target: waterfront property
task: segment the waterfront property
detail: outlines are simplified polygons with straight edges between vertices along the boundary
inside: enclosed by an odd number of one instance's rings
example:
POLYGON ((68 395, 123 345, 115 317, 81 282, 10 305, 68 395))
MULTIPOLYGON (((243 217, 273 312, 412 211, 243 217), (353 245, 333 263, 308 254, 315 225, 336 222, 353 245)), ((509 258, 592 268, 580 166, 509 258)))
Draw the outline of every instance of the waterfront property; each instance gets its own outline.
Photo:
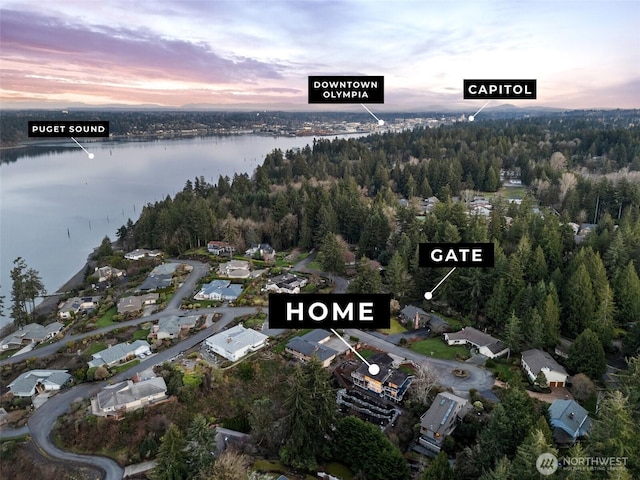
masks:
POLYGON ((457 425, 468 412, 473 409, 467 400, 448 392, 443 392, 438 394, 429 408, 420 418, 420 436, 418 441, 420 445, 437 454, 441 449, 445 438, 453 432, 457 425))
POLYGON ((103 388, 91 402, 93 414, 99 416, 118 416, 126 412, 141 408, 149 404, 163 400, 167 397, 167 387, 163 377, 154 377, 149 379, 137 382, 130 380, 126 381, 103 388))
POLYGON ((250 352, 255 351, 266 346, 268 336, 252 329, 247 329, 240 324, 229 329, 207 338, 204 343, 206 347, 209 351, 219 355, 231 361, 236 361, 248 354, 250 352))
POLYGON ((8 386, 13 395, 21 397, 31 397, 36 394, 41 393, 60 390, 72 377, 66 370, 31 370, 21 374, 12 382, 8 386))
POLYGON ((129 252, 125 254, 125 258, 131 260, 139 260, 146 257, 158 257, 162 255, 162 252, 158 250, 136 249, 136 250, 129 252))
POLYGON ((125 272, 122 270, 117 269, 110 266, 104 266, 102 267, 96 267, 93 275, 97 278, 97 282, 104 282, 108 280, 115 279, 124 276, 125 272))

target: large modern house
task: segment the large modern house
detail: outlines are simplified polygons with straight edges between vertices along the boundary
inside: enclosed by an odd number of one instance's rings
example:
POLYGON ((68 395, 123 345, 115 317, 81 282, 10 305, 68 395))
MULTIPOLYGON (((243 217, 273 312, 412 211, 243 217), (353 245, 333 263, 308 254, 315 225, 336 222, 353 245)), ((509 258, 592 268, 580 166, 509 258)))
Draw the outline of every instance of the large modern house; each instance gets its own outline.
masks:
POLYGON ((101 297, 99 296, 93 296, 91 297, 73 297, 61 303, 58 307, 58 317, 61 319, 69 319, 73 316, 81 312, 86 312, 96 308, 101 297))
POLYGON ((421 427, 420 432, 419 444, 431 451, 438 453, 441 449, 445 438, 453 432, 457 425, 461 420, 472 408, 467 400, 448 392, 442 392, 437 395, 430 407, 420 418, 420 423, 421 427))
POLYGON ((296 274, 286 273, 274 277, 267 280, 267 282, 264 288, 267 292, 279 293, 298 294, 303 287, 307 285, 308 282, 306 278, 297 276, 296 274))
POLYGON ((233 278, 249 278, 250 274, 250 266, 248 261, 236 260, 232 260, 220 264, 217 269, 217 274, 222 277, 233 278))
POLYGON ((194 297, 195 301, 196 300, 232 301, 237 299, 242 292, 242 286, 238 284, 233 284, 228 280, 214 280, 206 284, 205 283, 194 297))
POLYGON ((33 323, 24 326, 2 339, 0 343, 0 348, 3 350, 17 349, 33 343, 40 343, 56 336, 57 333, 61 331, 64 326, 61 322, 54 322, 45 326, 39 324, 33 323))
POLYGON ((153 326, 150 336, 158 339, 159 340, 177 338, 183 330, 185 331, 195 326, 199 316, 191 316, 181 317, 174 315, 163 317, 159 319, 157 324, 153 326))
POLYGON ((479 354, 483 355, 491 359, 497 358, 509 354, 509 348, 500 340, 472 327, 464 327, 460 332, 445 333, 444 338, 448 345, 468 345, 476 348, 479 354))
POLYGON ((215 255, 221 256, 222 255, 229 255, 233 254, 236 250, 233 246, 221 241, 211 241, 207 243, 207 248, 209 252, 215 255))
POLYGON ((205 339, 205 345, 208 350, 225 358, 231 361, 236 361, 253 351, 258 350, 266 345, 268 336, 252 329, 247 329, 240 324, 236 326, 205 339))
POLYGON ((400 402, 412 381, 412 376, 398 370, 393 367, 393 359, 385 353, 379 353, 372 355, 369 359, 369 363, 378 365, 380 369, 378 373, 374 375, 369 372, 369 367, 366 363, 362 363, 359 368, 351 373, 352 380, 355 385, 369 392, 389 400, 400 402))
POLYGON ((521 364, 529 379, 533 383, 540 372, 543 372, 547 380, 549 387, 564 387, 569 376, 564 367, 557 362, 550 354, 544 351, 536 349, 531 349, 522 352, 521 364))
POLYGON ((159 298, 159 293, 150 293, 142 295, 124 297, 118 302, 117 307, 118 314, 137 313, 141 311, 146 306, 156 304, 159 298))

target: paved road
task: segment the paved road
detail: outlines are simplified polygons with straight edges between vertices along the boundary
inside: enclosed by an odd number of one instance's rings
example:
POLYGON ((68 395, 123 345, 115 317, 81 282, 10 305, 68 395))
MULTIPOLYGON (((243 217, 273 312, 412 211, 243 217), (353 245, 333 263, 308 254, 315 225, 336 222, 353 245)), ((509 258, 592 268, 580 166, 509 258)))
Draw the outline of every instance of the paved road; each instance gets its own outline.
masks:
POLYGON ((494 383, 494 379, 491 372, 475 366, 456 361, 432 358, 392 344, 369 333, 361 330, 350 329, 345 331, 346 335, 358 337, 362 341, 383 351, 394 354, 412 361, 418 364, 425 364, 431 367, 436 371, 438 378, 438 383, 445 387, 451 388, 455 393, 466 395, 470 389, 484 390, 492 387, 494 383), (468 373, 468 378, 459 378, 452 374, 452 370, 456 368, 461 368, 468 373))

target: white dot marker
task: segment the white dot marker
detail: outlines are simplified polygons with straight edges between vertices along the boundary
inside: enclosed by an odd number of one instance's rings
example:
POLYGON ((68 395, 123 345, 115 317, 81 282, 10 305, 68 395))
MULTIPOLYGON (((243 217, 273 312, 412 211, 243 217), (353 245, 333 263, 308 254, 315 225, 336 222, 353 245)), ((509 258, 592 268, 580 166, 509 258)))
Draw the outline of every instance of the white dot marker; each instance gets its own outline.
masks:
POLYGON ((89 159, 94 159, 94 155, 93 153, 89 153, 88 156, 89 159))
POLYGON ((425 299, 427 300, 431 300, 433 297, 433 293, 430 291, 424 294, 425 299))
POLYGON ((384 126, 385 123, 384 120, 378 120, 378 125, 380 126, 384 126))
POLYGON ((368 368, 369 375, 370 374, 376 376, 380 371, 380 367, 376 364, 370 364, 368 368))
POLYGON ((472 122, 473 122, 475 118, 474 115, 470 115, 468 118, 469 121, 472 122))

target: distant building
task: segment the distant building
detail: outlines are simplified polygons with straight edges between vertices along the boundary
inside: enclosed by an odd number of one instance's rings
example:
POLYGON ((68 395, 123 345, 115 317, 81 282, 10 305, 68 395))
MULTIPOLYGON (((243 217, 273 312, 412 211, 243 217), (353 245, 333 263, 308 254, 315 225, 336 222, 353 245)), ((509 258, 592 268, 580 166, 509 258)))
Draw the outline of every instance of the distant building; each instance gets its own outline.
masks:
POLYGON ((73 297, 61 303, 58 307, 58 317, 62 319, 69 319, 73 316, 81 312, 87 312, 96 308, 101 297, 99 296, 94 296, 92 297, 73 297))
POLYGON ((163 377, 155 377, 135 383, 131 380, 108 386, 102 389, 92 401, 92 413, 99 416, 118 415, 125 412, 135 410, 144 407, 144 406, 167 398, 167 387, 163 377))
POLYGON ((205 345, 208 350, 229 360, 235 362, 249 353, 258 350, 266 345, 268 336, 256 331, 252 329, 247 329, 240 324, 236 326, 205 339, 205 345))
POLYGON ((158 257, 162 255, 162 252, 158 250, 137 249, 133 251, 125 254, 125 258, 131 260, 139 260, 146 257, 158 257))
POLYGON ((522 352, 521 364, 530 381, 534 383, 539 372, 543 372, 547 380, 549 387, 564 387, 569 376, 564 367, 557 362, 550 354, 544 351, 536 349, 532 349, 522 352))
POLYGON ((93 275, 97 278, 97 282, 104 282, 108 280, 118 278, 124 276, 125 272, 121 270, 108 266, 101 267, 96 267, 93 275))
POLYGON ((337 351, 324 345, 331 337, 331 333, 325 330, 319 329, 315 329, 302 336, 292 338, 285 347, 285 351, 299 360, 303 362, 307 362, 315 355, 324 367, 328 367, 333 359, 338 355, 337 351))
POLYGON ((417 319, 419 325, 424 326, 429 320, 429 314, 422 309, 418 307, 411 305, 406 305, 400 312, 399 316, 401 321, 408 324, 415 325, 417 319))
POLYGON ((509 348, 500 340, 478 330, 472 327, 464 327, 460 332, 445 333, 444 338, 448 345, 470 345, 478 349, 479 353, 491 359, 500 357, 509 353, 509 348))
POLYGON ((231 282, 227 280, 214 280, 206 284, 202 285, 202 287, 194 297, 195 300, 233 301, 237 299, 242 292, 242 286, 237 284, 231 284, 231 282))
POLYGON ((355 385, 367 391, 378 395, 389 400, 400 402, 412 381, 412 376, 393 368, 393 359, 388 355, 384 353, 376 353, 368 359, 369 363, 378 365, 380 369, 378 373, 374 375, 369 372, 369 367, 365 362, 356 370, 350 374, 355 385))
POLYGON ((253 257, 257 254, 258 255, 265 260, 270 260, 274 258, 276 253, 272 246, 268 244, 258 244, 256 245, 252 245, 249 249, 245 251, 245 255, 249 257, 253 257))
POLYGON ((181 317, 174 315, 166 317, 159 318, 158 324, 154 325, 151 331, 151 335, 159 340, 170 339, 177 338, 183 330, 185 331, 195 326, 199 316, 191 316, 181 317))
POLYGON ((437 395, 430 407, 420 418, 420 423, 421 427, 420 431, 419 444, 436 453, 440 452, 445 438, 452 433, 458 424, 467 413, 473 409, 467 400, 448 392, 442 392, 437 395))
POLYGON ((15 396, 24 397, 30 397, 38 393, 60 390, 62 386, 66 384, 72 377, 66 370, 31 370, 21 374, 12 382, 8 386, 11 391, 15 396))
POLYGON ((210 254, 211 253, 219 256, 224 255, 231 255, 237 250, 232 246, 224 242, 218 241, 211 241, 207 243, 207 248, 210 254))

